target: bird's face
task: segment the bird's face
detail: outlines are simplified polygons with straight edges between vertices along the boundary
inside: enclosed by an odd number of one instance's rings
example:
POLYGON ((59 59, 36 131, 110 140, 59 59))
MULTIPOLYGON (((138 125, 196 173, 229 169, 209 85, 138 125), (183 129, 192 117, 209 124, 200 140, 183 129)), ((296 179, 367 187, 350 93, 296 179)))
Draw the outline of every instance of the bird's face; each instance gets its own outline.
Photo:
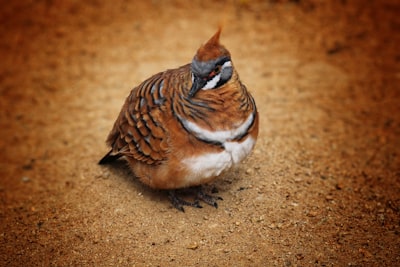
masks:
POLYGON ((199 48, 192 61, 191 68, 192 82, 192 86, 188 94, 189 97, 194 97, 199 90, 211 90, 218 89, 231 79, 233 71, 233 68, 229 51, 224 46, 219 43, 219 38, 221 30, 220 28, 210 39, 210 40, 199 48))
POLYGON ((233 69, 231 60, 229 56, 222 56, 218 58, 205 61, 200 61, 195 57, 192 62, 191 66, 192 74, 192 86, 189 92, 189 97, 193 97, 200 90, 209 90, 216 89, 220 87, 230 80, 232 76, 233 69))

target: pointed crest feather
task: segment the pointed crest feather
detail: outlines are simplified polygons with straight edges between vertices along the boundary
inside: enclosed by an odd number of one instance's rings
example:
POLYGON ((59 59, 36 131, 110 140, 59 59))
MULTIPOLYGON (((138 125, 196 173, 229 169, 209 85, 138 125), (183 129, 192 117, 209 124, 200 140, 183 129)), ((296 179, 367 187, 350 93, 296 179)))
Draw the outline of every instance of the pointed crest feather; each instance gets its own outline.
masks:
POLYGON ((230 56, 230 54, 228 50, 222 45, 219 42, 220 35, 222 30, 222 27, 220 26, 215 34, 204 44, 199 48, 196 54, 195 58, 200 61, 207 61, 212 60, 218 58, 222 56, 230 56))

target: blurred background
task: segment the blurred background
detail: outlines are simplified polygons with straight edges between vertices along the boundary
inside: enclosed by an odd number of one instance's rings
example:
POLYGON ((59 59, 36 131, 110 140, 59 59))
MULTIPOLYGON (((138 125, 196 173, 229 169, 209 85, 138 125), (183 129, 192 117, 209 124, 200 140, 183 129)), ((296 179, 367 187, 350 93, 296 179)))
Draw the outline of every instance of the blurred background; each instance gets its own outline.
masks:
POLYGON ((188 1, 25 1, 4 2, 0 10, 0 150, 0 265, 9 266, 94 266, 344 266, 395 266, 400 259, 400 104, 399 78, 400 5, 397 0, 371 1, 266 0, 188 1), (241 79, 255 98, 260 115, 260 136, 252 156, 237 168, 223 175, 210 186, 217 187, 224 200, 219 208, 187 209, 183 214, 172 208, 164 192, 151 190, 139 183, 124 164, 112 167, 99 167, 96 162, 108 151, 105 139, 129 91, 152 74, 189 63, 200 45, 209 39, 219 25, 223 25, 221 41, 231 52, 233 61, 241 79))

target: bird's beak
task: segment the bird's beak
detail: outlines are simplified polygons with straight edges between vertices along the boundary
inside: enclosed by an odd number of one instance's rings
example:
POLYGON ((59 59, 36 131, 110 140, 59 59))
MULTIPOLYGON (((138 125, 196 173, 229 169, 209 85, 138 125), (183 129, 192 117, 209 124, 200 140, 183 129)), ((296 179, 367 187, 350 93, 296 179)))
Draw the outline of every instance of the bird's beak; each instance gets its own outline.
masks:
POLYGON ((201 78, 194 75, 193 83, 188 95, 190 98, 194 96, 200 89, 204 87, 207 81, 206 79, 201 79, 201 78))

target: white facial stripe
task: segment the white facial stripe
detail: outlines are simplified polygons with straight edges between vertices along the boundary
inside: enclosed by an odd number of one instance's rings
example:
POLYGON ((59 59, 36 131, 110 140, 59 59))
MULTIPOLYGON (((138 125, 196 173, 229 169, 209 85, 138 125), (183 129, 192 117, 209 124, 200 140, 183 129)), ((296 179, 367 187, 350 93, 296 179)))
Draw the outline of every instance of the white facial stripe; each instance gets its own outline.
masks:
POLYGON ((218 83, 220 80, 223 69, 227 67, 231 67, 232 65, 231 61, 227 61, 221 66, 221 70, 219 74, 215 76, 210 80, 206 83, 206 84, 202 89, 202 90, 206 90, 215 88, 218 83))
POLYGON ((209 80, 206 84, 202 89, 202 90, 206 90, 215 88, 218 83, 220 80, 221 75, 219 72, 219 74, 213 77, 213 79, 209 80))
POLYGON ((207 140, 215 141, 221 143, 231 140, 245 134, 253 122, 254 120, 254 113, 251 113, 247 119, 242 124, 237 127, 230 130, 214 131, 210 131, 200 127, 196 124, 185 119, 181 119, 181 121, 187 130, 193 133, 200 139, 207 140))
POLYGON ((230 68, 232 65, 231 61, 227 61, 222 65, 222 69, 224 69, 224 68, 229 66, 230 68))

